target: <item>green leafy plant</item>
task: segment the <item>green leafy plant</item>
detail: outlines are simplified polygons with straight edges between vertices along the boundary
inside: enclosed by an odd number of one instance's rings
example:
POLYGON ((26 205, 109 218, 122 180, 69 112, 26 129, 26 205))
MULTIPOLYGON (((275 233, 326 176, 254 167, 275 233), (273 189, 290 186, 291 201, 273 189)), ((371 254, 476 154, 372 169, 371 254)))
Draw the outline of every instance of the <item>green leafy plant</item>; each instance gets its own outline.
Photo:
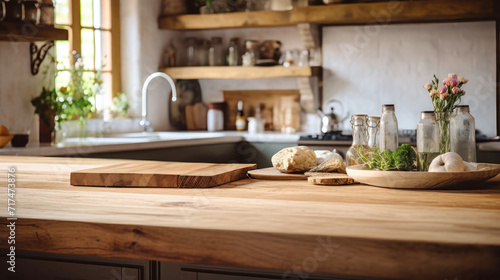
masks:
POLYGON ((58 91, 58 100, 61 104, 62 108, 62 113, 55 117, 57 121, 71 120, 76 118, 79 122, 80 126, 83 127, 86 119, 90 118, 95 111, 95 99, 100 90, 102 83, 100 70, 96 71, 94 78, 84 78, 84 65, 81 56, 78 54, 74 54, 75 58, 75 64, 70 69, 70 80, 68 84, 59 88, 58 91))
POLYGON ((56 100, 58 97, 55 89, 50 90, 44 86, 40 95, 36 97, 31 100, 31 104, 35 107, 35 114, 39 114, 40 118, 48 128, 50 132, 53 132, 55 128, 54 122, 54 118, 61 113, 62 109, 62 104, 56 100))
POLYGON ((372 152, 366 153, 358 146, 358 155, 360 156, 360 160, 370 169, 378 169, 387 171, 389 170, 408 171, 416 169, 416 153, 412 146, 408 144, 402 144, 397 148, 395 152, 388 150, 381 152, 377 146, 372 152))
POLYGON ((111 111, 117 113, 122 116, 126 116, 130 107, 130 103, 128 97, 125 93, 120 93, 119 95, 114 97, 112 101, 111 111))
POLYGON ((213 2, 216 0, 197 0, 198 3, 200 7, 203 6, 208 6, 206 7, 211 8, 213 4, 213 2))
POLYGON ((39 96, 35 97, 31 100, 31 104, 36 108, 34 113, 39 115, 41 120, 45 125, 48 129, 50 133, 54 132, 55 128, 55 117, 62 112, 62 104, 58 100, 58 96, 57 92, 54 87, 55 67, 54 68, 55 58, 49 52, 48 55, 50 58, 50 63, 44 68, 43 72, 44 78, 42 90, 39 96))

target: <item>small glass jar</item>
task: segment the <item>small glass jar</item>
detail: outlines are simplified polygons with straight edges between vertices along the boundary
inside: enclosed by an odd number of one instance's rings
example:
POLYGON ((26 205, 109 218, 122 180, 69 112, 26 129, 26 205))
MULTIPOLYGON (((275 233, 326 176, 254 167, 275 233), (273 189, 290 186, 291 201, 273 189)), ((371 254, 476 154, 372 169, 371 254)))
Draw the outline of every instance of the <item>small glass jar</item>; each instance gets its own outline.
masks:
POLYGON ((211 45, 209 49, 209 54, 208 58, 209 66, 221 66, 225 65, 224 61, 225 59, 224 50, 222 44, 222 38, 220 37, 212 37, 211 40, 211 45))
POLYGON ((40 23, 41 13, 40 4, 36 1, 26 1, 24 2, 25 16, 25 20, 35 24, 39 24, 40 23))
POLYGON ((224 116, 223 111, 225 103, 223 102, 208 102, 207 123, 207 130, 210 131, 222 131, 224 128, 224 116))
POLYGON ((241 65, 241 61, 240 63, 241 58, 240 43, 239 38, 235 37, 236 38, 231 38, 230 45, 229 43, 228 51, 227 64, 230 66, 234 66, 241 65))
POLYGON ((259 46, 258 41, 254 40, 246 40, 245 43, 245 52, 242 57, 242 65, 245 66, 254 66, 256 63, 256 61, 259 57, 259 49, 258 51, 259 46))
POLYGON ((461 156, 464 161, 471 162, 476 162, 475 120, 473 116, 470 114, 470 110, 468 105, 461 105, 456 107, 455 112, 457 113, 450 119, 450 146, 451 152, 457 153, 461 156))
POLYGON ((436 114, 432 111, 422 111, 420 120, 417 126, 417 167, 419 171, 427 171, 430 164, 434 158, 440 154, 439 149, 439 128, 438 124, 436 120, 436 114))
POLYGON ((187 37, 184 42, 185 52, 185 65, 188 66, 197 66, 197 59, 198 61, 197 52, 197 39, 193 37, 187 37))
POLYGON ((9 22, 20 22, 24 20, 25 18, 25 12, 24 7, 25 7, 21 0, 12 0, 8 1, 5 1, 5 16, 4 21, 9 22))
POLYGON ((371 150, 367 143, 367 115, 361 114, 356 115, 352 115, 351 118, 352 130, 353 142, 351 146, 348 150, 346 154, 346 166, 350 166, 364 163, 360 159, 358 151, 359 148, 364 153, 370 152, 371 150))
POLYGON ((54 26, 54 5, 51 3, 40 3, 41 16, 40 17, 40 23, 41 25, 50 26, 54 26))
POLYGON ((198 56, 198 63, 196 63, 200 66, 208 66, 208 56, 210 45, 210 41, 209 41, 205 39, 200 39, 198 43, 198 52, 197 50, 198 56))
POLYGON ((387 104, 382 106, 382 115, 380 121, 380 150, 383 151, 389 149, 394 152, 398 146, 398 122, 395 113, 395 109, 393 104, 387 104))
POLYGON ((6 7, 5 0, 0 0, 0 22, 3 21, 6 15, 6 7))
POLYGON ((367 125, 368 127, 368 146, 372 149, 376 148, 374 147, 379 147, 379 131, 380 117, 374 116, 369 116, 367 125))

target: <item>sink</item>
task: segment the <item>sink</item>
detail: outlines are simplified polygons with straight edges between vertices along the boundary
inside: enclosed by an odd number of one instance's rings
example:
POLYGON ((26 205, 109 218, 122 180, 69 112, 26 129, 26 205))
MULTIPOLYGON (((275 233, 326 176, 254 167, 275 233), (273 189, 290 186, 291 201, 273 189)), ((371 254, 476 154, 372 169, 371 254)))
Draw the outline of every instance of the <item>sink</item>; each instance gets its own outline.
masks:
POLYGON ((155 139, 151 137, 137 137, 133 138, 117 137, 88 137, 84 138, 67 138, 63 140, 63 145, 91 145, 120 144, 124 144, 137 143, 154 141, 155 139))
POLYGON ((220 137, 226 134, 219 132, 185 132, 187 131, 179 132, 171 132, 160 131, 156 132, 138 132, 130 133, 114 134, 110 137, 131 138, 133 139, 138 138, 147 138, 152 140, 150 141, 159 140, 181 140, 192 139, 207 138, 220 137))

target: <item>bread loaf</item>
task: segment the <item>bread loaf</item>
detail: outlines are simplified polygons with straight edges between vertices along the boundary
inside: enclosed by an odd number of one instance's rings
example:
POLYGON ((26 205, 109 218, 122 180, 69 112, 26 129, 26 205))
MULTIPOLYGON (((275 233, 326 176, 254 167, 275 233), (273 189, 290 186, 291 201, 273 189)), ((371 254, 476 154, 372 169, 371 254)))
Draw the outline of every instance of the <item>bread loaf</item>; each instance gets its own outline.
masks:
POLYGON ((272 157, 272 163, 275 168, 282 173, 292 173, 303 172, 307 171, 311 169, 317 165, 317 159, 315 154, 313 150, 307 147, 303 146, 298 146, 296 147, 286 148, 281 150, 272 157))

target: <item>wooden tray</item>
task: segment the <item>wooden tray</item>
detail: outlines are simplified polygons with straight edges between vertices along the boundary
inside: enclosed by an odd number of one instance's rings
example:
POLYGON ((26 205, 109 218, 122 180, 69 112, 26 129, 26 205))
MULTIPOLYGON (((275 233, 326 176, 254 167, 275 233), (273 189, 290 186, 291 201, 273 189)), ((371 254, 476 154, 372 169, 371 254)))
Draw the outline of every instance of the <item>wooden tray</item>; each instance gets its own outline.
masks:
POLYGON ((350 166, 346 168, 347 174, 355 180, 362 183, 379 187, 413 189, 430 189, 465 186, 474 187, 473 184, 488 180, 500 173, 500 164, 478 163, 478 171, 450 172, 429 172, 407 171, 389 171, 371 170, 362 165, 350 166))
POLYGON ((248 171, 248 176, 251 178, 265 180, 307 180, 307 178, 304 174, 298 173, 294 174, 290 174, 282 173, 277 170, 273 167, 268 167, 270 168, 257 169, 248 171))

